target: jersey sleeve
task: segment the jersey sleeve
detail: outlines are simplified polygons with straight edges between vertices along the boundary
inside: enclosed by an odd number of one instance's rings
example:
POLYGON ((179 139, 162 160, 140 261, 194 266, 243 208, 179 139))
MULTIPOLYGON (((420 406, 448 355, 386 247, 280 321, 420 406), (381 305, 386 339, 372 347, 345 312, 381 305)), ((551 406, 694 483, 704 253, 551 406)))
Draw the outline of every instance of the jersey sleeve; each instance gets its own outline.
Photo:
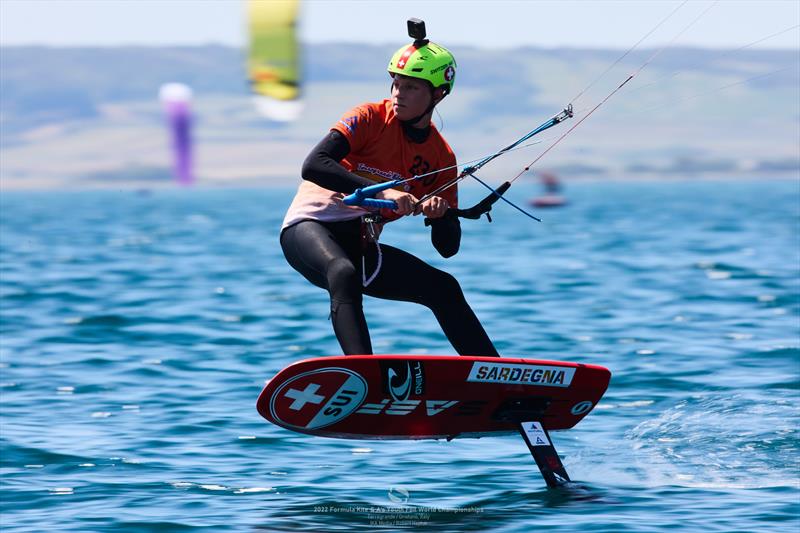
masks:
POLYGON ((376 124, 377 114, 370 104, 363 104, 352 109, 343 114, 339 121, 330 129, 338 131, 346 138, 350 146, 350 152, 359 152, 366 144, 372 136, 372 131, 376 124))

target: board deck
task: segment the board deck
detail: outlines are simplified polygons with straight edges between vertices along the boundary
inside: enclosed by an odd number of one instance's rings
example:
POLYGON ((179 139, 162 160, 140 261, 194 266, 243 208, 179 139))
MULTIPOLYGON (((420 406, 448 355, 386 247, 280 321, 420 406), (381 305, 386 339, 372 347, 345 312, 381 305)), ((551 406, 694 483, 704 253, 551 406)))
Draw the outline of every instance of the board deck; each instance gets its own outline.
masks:
POLYGON ((257 401, 258 412, 269 421, 290 430, 325 437, 364 439, 429 439, 471 437, 518 433, 522 421, 537 420, 549 431, 568 429, 574 426, 592 410, 607 389, 611 374, 608 369, 594 365, 554 361, 508 358, 453 356, 371 355, 326 357, 304 360, 288 366, 267 383, 257 401))

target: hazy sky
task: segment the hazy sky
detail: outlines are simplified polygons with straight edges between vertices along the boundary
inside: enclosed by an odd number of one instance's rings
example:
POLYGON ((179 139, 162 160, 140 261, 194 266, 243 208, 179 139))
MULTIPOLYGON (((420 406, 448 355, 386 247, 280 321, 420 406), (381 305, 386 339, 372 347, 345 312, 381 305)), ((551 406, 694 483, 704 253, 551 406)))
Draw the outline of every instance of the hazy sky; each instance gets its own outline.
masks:
MULTIPOLYGON (((354 0, 304 0, 302 9, 301 40, 314 43, 337 41, 384 43, 397 46, 407 40, 404 20, 412 16, 425 19, 430 39, 448 46, 471 44, 480 47, 510 48, 523 45, 628 48, 680 4, 679 0, 560 1, 516 0, 430 0, 426 1, 354 0)), ((244 0, 0 0, 0 44, 105 45, 137 44, 143 45, 221 43, 240 46, 245 43, 244 0)), ((701 20, 681 37, 675 44, 709 47, 739 47, 800 23, 800 0, 719 0, 701 20)), ((658 46, 668 42, 713 2, 709 0, 692 0, 642 46, 658 46)), ((759 48, 800 48, 800 29, 795 29, 760 44, 759 48)))

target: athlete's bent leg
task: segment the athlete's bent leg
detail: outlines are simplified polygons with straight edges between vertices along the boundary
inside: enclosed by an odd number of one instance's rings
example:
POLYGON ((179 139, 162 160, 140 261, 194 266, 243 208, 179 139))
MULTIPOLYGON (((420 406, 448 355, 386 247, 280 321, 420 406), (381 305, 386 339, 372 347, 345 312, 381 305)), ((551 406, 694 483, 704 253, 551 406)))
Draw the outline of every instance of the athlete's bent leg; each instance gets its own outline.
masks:
POLYGON ((360 251, 360 234, 354 234, 345 223, 324 224, 314 221, 304 221, 288 227, 281 234, 280 241, 283 252, 290 265, 313 284, 328 291, 331 299, 331 319, 334 331, 344 354, 372 354, 372 349, 367 325, 363 312, 360 270, 354 265, 352 257, 356 250, 360 251))
POLYGON ((331 303, 331 318, 335 334, 345 355, 373 354, 367 325, 363 311, 361 273, 347 257, 333 259, 328 265, 327 277, 331 303))
MULTIPOLYGON (((419 303, 431 309, 449 341, 459 355, 490 356, 500 356, 477 317, 469 305, 457 280, 451 275, 433 267, 411 254, 388 245, 381 245, 383 264, 378 276, 364 291, 366 295, 387 299, 419 303)), ((374 258, 368 258, 368 264, 374 262, 374 258)))

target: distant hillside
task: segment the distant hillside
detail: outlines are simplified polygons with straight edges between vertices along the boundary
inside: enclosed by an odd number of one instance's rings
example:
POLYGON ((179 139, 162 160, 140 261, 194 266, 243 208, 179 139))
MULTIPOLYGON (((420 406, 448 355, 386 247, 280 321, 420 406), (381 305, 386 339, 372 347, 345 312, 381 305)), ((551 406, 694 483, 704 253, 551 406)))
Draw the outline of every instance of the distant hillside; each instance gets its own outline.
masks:
MULTIPOLYGON (((0 47, 2 70, 0 111, 12 132, 52 118, 95 117, 101 104, 150 100, 164 80, 178 80, 191 86, 198 94, 246 96, 248 88, 245 78, 243 51, 222 46, 152 48, 142 47, 92 48, 0 47)), ((459 50, 458 87, 481 87, 487 95, 481 102, 483 112, 521 112, 512 103, 523 102, 523 112, 538 110, 537 95, 540 86, 558 84, 566 72, 583 82, 618 58, 620 51, 523 48, 512 54, 471 49, 459 50)), ((721 79, 741 79, 786 68, 783 72, 750 82, 750 87, 771 90, 798 87, 797 54, 792 51, 743 51, 721 61, 715 61, 719 51, 676 49, 661 53, 655 68, 664 71, 684 71, 721 79)), ((308 46, 304 54, 304 70, 308 83, 364 82, 373 83, 385 78, 386 48, 378 46, 340 44, 308 46)), ((630 69, 638 66, 645 51, 622 65, 630 69)))
MULTIPOLYGON (((202 175, 218 177, 249 179, 295 173, 297 160, 276 160, 282 153, 300 157, 339 115, 359 101, 379 99, 388 93, 389 81, 385 73, 388 51, 382 46, 341 44, 307 46, 304 52, 306 111, 301 120, 289 126, 267 123, 250 109, 241 50, 223 46, 86 48, 0 47, 0 120, 3 185, 36 179, 72 179, 115 174, 131 177, 131 168, 143 168, 149 179, 167 164, 156 93, 167 80, 187 83, 196 91, 197 136, 207 156, 197 155, 202 175), (265 152, 260 158, 249 154, 252 150, 265 152)), ((661 54, 634 82, 591 119, 548 161, 548 165, 577 176, 625 172, 659 174, 756 171, 795 172, 798 167, 797 135, 800 122, 798 56, 796 51, 751 51, 727 52, 693 49, 671 49, 661 54)), ((440 106, 446 135, 463 157, 494 150, 556 113, 619 57, 621 51, 525 48, 511 51, 455 50, 460 65, 455 93, 440 106)), ((585 110, 604 96, 653 52, 645 50, 630 56, 596 84, 588 95, 576 103, 576 110, 585 110)))

